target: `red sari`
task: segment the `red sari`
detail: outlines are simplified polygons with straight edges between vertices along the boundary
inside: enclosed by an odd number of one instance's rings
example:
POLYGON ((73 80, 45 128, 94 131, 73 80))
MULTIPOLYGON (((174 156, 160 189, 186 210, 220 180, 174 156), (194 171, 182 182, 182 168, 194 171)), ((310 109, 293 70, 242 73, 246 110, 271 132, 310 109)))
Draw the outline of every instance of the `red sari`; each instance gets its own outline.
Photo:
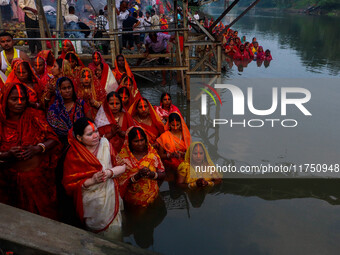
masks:
POLYGON ((133 74, 125 57, 124 56, 125 66, 125 72, 120 72, 118 67, 117 60, 116 58, 115 63, 115 67, 112 71, 119 85, 121 85, 121 82, 125 76, 127 76, 132 79, 133 83, 134 90, 137 90, 137 85, 133 74))
MULTIPOLYGON (((79 142, 75 138, 73 134, 73 127, 69 132, 68 136, 68 140, 70 147, 67 153, 64 163, 63 185, 68 195, 73 197, 74 202, 76 207, 76 211, 79 217, 84 224, 85 224, 83 203, 82 186, 87 179, 92 177, 96 172, 102 171, 103 166, 102 165, 95 155, 94 155, 84 146, 79 142)), ((115 186, 115 201, 116 199, 114 214, 113 218, 114 220, 119 211, 119 194, 118 185, 115 179, 113 179, 115 186)), ((115 165, 115 158, 113 153, 110 147, 111 159, 112 165, 115 165)), ((107 227, 111 224, 109 223, 107 227)), ((99 231, 106 230, 103 229, 99 231)))
POLYGON ((142 98, 134 102, 134 104, 130 107, 129 111, 130 115, 134 118, 136 124, 144 129, 145 132, 147 136, 150 143, 150 144, 154 144, 155 143, 157 138, 164 132, 164 125, 163 123, 148 100, 146 100, 149 108, 150 113, 150 117, 152 121, 152 125, 150 126, 139 121, 138 120, 137 114, 137 110, 136 108, 141 99, 145 98, 142 98))
POLYGON ((57 219, 57 207, 55 179, 55 170, 61 150, 61 146, 55 133, 47 122, 43 112, 29 107, 25 110, 21 117, 18 121, 11 121, 7 119, 5 111, 8 97, 10 91, 15 84, 11 83, 5 85, 2 91, 3 93, 0 97, 1 106, 0 111, 0 152, 8 152, 13 147, 18 146, 23 147, 31 145, 37 145, 51 139, 59 142, 59 144, 50 151, 36 155, 28 160, 11 162, 5 166, 1 165, 0 178, 0 198, 1 202, 53 219, 57 219))
MULTIPOLYGON (((111 110, 109 107, 107 100, 105 100, 102 106, 99 110, 95 119, 95 123, 98 128, 100 135, 103 136, 108 133, 111 133, 112 126, 117 124, 117 123, 111 110)), ((112 137, 109 141, 112 145, 117 155, 120 151, 124 143, 124 138, 120 137, 117 133, 116 135, 112 137)), ((128 112, 123 111, 123 118, 121 128, 122 131, 125 131, 130 127, 135 125, 134 121, 131 116, 128 112)))
MULTIPOLYGON (((46 63, 47 62, 49 54, 53 54, 51 50, 44 50, 40 51, 37 55, 37 57, 41 57, 45 59, 46 63)), ((46 69, 48 70, 46 70, 48 74, 52 75, 52 71, 51 70, 53 67, 54 62, 52 65, 46 65, 46 69)))
POLYGON ((32 105, 38 103, 44 90, 44 88, 41 84, 39 78, 36 76, 34 71, 29 62, 20 59, 15 62, 12 71, 8 76, 6 83, 20 83, 24 85, 26 87, 28 95, 29 101, 32 105), (15 72, 21 63, 25 62, 29 64, 30 69, 32 73, 32 83, 34 84, 33 88, 32 88, 25 83, 21 82, 17 76, 16 76, 15 72))

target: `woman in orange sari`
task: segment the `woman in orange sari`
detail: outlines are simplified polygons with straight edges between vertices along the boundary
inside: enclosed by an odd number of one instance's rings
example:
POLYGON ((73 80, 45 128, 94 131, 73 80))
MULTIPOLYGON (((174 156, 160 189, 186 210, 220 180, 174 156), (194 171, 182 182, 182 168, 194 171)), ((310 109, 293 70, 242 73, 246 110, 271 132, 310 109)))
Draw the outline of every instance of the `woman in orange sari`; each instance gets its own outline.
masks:
POLYGON ((79 85, 77 94, 79 98, 83 99, 90 107, 91 105, 91 113, 93 117, 94 119, 96 115, 106 96, 106 91, 100 87, 99 81, 94 79, 94 76, 92 72, 89 68, 85 67, 83 68, 82 68, 77 79, 79 85))
POLYGON ((110 142, 113 146, 115 152, 117 155, 120 151, 124 143, 125 135, 126 131, 129 127, 134 126, 134 122, 130 114, 123 110, 123 105, 122 100, 118 93, 112 92, 108 94, 106 99, 103 104, 99 110, 95 119, 95 122, 101 136, 105 136, 110 142))
POLYGON ((40 98, 43 92, 43 89, 38 78, 35 74, 29 62, 22 60, 18 60, 14 63, 13 70, 9 75, 6 81, 6 83, 21 83, 26 86, 28 95, 29 103, 36 108, 38 108, 41 106, 40 102, 40 98))
POLYGON ((47 73, 51 75, 52 74, 51 70, 53 67, 55 60, 55 58, 51 50, 44 50, 40 51, 37 55, 37 57, 41 57, 45 59, 47 66, 46 65, 47 73))
POLYGON ((177 113, 175 112, 170 114, 169 119, 165 127, 165 131, 157 140, 160 146, 159 149, 159 154, 164 163, 166 169, 172 170, 176 171, 179 165, 183 162, 185 154, 191 143, 191 138, 190 133, 182 117, 177 113))
POLYGON ((81 118, 75 122, 73 128, 69 131, 68 138, 70 146, 64 162, 64 167, 63 184, 68 195, 73 197, 74 202, 78 216, 86 227, 87 229, 96 233, 101 233, 105 236, 114 238, 120 236, 121 232, 122 220, 121 216, 122 204, 119 194, 119 187, 115 177, 124 172, 126 168, 125 165, 116 167, 115 160, 112 148, 106 138, 100 138, 98 131, 92 120, 85 118, 81 118))
POLYGON ((203 143, 199 142, 195 142, 190 145, 185 155, 185 161, 180 164, 178 168, 178 173, 176 182, 180 185, 186 186, 190 189, 200 188, 207 187, 211 187, 221 182, 221 174, 217 172, 209 172, 207 167, 215 166, 210 157, 203 143))
POLYGON ((54 173, 60 153, 61 147, 57 137, 47 122, 44 113, 28 106, 28 100, 27 89, 24 85, 17 83, 7 83, 3 88, 0 97, 0 184, 0 201, 7 204, 53 219, 57 218, 55 177, 54 173))
MULTIPOLYGON (((164 14, 163 13, 160 19, 160 21, 161 29, 164 30, 168 29, 168 25, 167 20, 164 14)), ((168 32, 163 32, 164 34, 168 34, 168 32)))
POLYGON ((127 76, 128 77, 132 80, 133 84, 134 90, 137 90, 137 85, 133 74, 130 68, 128 63, 123 55, 118 55, 116 58, 115 63, 115 67, 113 71, 113 73, 119 85, 121 85, 123 78, 127 76))
POLYGON ((126 170, 118 179, 120 185, 121 195, 124 200, 127 204, 145 207, 154 202, 158 195, 159 191, 158 181, 163 180, 165 176, 164 167, 156 150, 151 146, 143 129, 139 127, 131 127, 127 132, 124 145, 117 157, 117 165, 126 165, 126 170))
POLYGON ((157 114, 152 106, 147 99, 143 98, 141 98, 133 103, 129 110, 130 115, 132 116, 136 124, 142 127, 145 131, 147 135, 149 141, 152 146, 156 145, 156 140, 164 131, 164 125, 157 114))

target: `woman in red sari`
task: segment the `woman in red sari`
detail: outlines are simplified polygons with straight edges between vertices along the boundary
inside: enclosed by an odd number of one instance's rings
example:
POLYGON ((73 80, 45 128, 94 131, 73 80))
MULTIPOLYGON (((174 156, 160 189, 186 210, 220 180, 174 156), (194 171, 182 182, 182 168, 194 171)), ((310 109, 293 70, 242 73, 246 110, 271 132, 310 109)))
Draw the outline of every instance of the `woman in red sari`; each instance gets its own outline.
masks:
MULTIPOLYGON (((68 60, 71 66, 72 71, 73 75, 73 77, 78 77, 81 70, 81 69, 85 67, 81 60, 80 59, 78 55, 73 52, 68 52, 65 57, 66 60, 68 60)), ((74 86, 78 87, 77 85, 74 86)))
POLYGON ((113 71, 113 73, 119 85, 121 85, 121 83, 124 77, 127 76, 132 80, 134 89, 137 90, 137 85, 133 74, 124 56, 122 55, 118 55, 116 58, 115 63, 115 67, 113 71))
POLYGON ((152 146, 156 145, 156 140, 164 131, 164 125, 157 114, 152 106, 147 99, 143 98, 140 99, 134 102, 134 104, 130 107, 129 112, 133 118, 136 124, 142 127, 145 131, 147 135, 149 141, 152 146))
POLYGON ((76 52, 76 51, 71 41, 69 40, 64 40, 62 43, 62 52, 60 56, 59 55, 59 59, 64 59, 66 58, 66 54, 69 52, 76 52))
POLYGON ((51 75, 52 74, 51 70, 53 67, 55 60, 55 58, 51 50, 44 50, 40 51, 37 55, 37 57, 41 57, 45 59, 47 65, 46 70, 47 68, 47 73, 51 75))
POLYGON ((37 56, 32 60, 32 66, 34 70, 37 77, 39 78, 42 88, 45 89, 45 85, 46 87, 49 81, 52 77, 53 76, 48 74, 47 65, 45 59, 41 57, 37 56))
MULTIPOLYGON (((72 80, 72 83, 74 83, 73 78, 71 67, 70 63, 66 60, 61 59, 57 59, 54 64, 53 68, 51 70, 53 77, 54 78, 50 79, 48 84, 45 88, 44 92, 41 99, 44 103, 45 108, 48 108, 54 100, 56 90, 57 80, 63 77, 66 77, 72 80)), ((77 88, 75 88, 75 93, 77 90, 77 88)))
POLYGON ((29 62, 22 60, 17 60, 14 64, 12 72, 9 75, 6 81, 6 83, 21 83, 26 86, 28 95, 29 103, 36 108, 39 108, 41 104, 40 103, 40 98, 43 92, 43 89, 38 78, 35 74, 29 62))
POLYGON ((106 93, 109 93, 113 91, 116 91, 118 87, 118 84, 108 64, 104 63, 100 63, 96 68, 94 72, 96 77, 100 83, 100 87, 106 91, 106 93))
POLYGON ((159 149, 159 154, 164 163, 165 167, 170 170, 176 171, 179 165, 179 164, 183 162, 186 151, 189 147, 191 142, 191 138, 190 133, 182 117, 178 113, 174 112, 170 114, 169 119, 165 127, 165 131, 157 140, 160 146, 159 149))
POLYGON ((158 196, 159 190, 158 181, 163 180, 165 176, 164 167, 156 150, 151 146, 143 129, 139 127, 132 127, 127 132, 124 145, 117 157, 117 165, 126 165, 126 170, 118 179, 123 200, 130 205, 140 206, 145 207, 154 202, 158 196))
POLYGON ((124 109, 127 111, 129 110, 134 101, 132 96, 128 87, 122 86, 121 85, 117 91, 117 92, 119 95, 121 97, 124 109))
POLYGON ((85 67, 86 68, 82 68, 77 79, 79 85, 78 86, 78 90, 77 94, 79 98, 83 99, 90 107, 91 105, 91 113, 94 119, 99 109, 106 97, 106 91, 103 89, 101 87, 98 80, 94 78, 94 76, 92 72, 89 68, 85 67))
POLYGON ((233 39, 230 39, 230 41, 228 45, 226 45, 225 49, 225 53, 228 57, 233 58, 236 52, 237 54, 238 50, 238 49, 236 45, 235 44, 233 39))
POLYGON ((28 100, 27 89, 24 85, 16 83, 7 83, 3 88, 0 97, 0 168, 0 201, 7 204, 53 219, 57 218, 55 177, 54 173, 56 167, 61 146, 56 135, 48 124, 44 115, 41 111, 28 107, 28 100))
POLYGON ((170 113, 175 112, 179 113, 182 116, 180 113, 179 109, 174 105, 172 104, 171 95, 168 93, 166 92, 161 95, 160 106, 154 106, 154 108, 157 113, 165 125, 167 123, 170 113))
POLYGON ((73 197, 74 202, 78 216, 86 227, 88 229, 96 233, 102 233, 104 236, 116 238, 120 236, 122 222, 121 215, 122 205, 119 194, 119 187, 115 177, 124 172, 126 167, 124 165, 116 167, 114 154, 109 142, 106 138, 100 138, 98 131, 92 120, 85 118, 81 118, 76 121, 73 127, 69 132, 68 139, 70 146, 64 162, 64 167, 63 184, 68 195, 73 197))
POLYGON ((134 122, 130 114, 123 110, 123 105, 122 100, 118 93, 112 92, 108 94, 106 99, 103 104, 99 110, 95 119, 95 122, 101 136, 105 136, 110 142, 113 146, 115 153, 118 154, 123 146, 125 137, 125 132, 129 127, 134 126, 134 122))

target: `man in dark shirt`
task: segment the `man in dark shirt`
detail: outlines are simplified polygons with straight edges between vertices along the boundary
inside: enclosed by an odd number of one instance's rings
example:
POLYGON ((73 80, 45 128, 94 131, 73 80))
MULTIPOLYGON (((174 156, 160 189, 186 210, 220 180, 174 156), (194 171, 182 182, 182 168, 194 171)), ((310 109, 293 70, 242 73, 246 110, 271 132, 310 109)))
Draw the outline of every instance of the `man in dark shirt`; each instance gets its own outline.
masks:
MULTIPOLYGON (((123 31, 133 31, 134 28, 140 24, 140 21, 137 20, 137 13, 135 12, 132 14, 130 13, 129 17, 123 21, 123 31)), ((123 47, 126 47, 127 42, 128 43, 127 48, 130 49, 132 48, 134 44, 133 36, 132 32, 131 34, 123 34, 123 39, 122 37, 123 43, 123 47)))

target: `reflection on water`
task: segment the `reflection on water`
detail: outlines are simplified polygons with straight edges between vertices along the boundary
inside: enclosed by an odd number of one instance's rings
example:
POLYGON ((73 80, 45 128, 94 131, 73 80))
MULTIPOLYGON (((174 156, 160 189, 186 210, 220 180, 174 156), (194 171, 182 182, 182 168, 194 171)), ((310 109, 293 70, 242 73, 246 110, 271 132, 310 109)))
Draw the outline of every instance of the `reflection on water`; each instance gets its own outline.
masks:
MULTIPOLYGON (((340 247, 338 240, 340 235, 340 179, 224 179, 222 183, 209 191, 194 192, 180 189, 171 183, 164 182, 161 187, 160 198, 154 205, 142 212, 134 212, 126 209, 125 242, 165 254, 326 254, 338 254, 340 247)), ((308 108, 314 115, 309 119, 303 119, 297 112, 291 111, 292 117, 301 121, 301 126, 294 130, 280 129, 265 129, 245 131, 241 129, 230 130, 219 127, 212 131, 209 125, 209 120, 201 115, 198 109, 190 112, 188 107, 193 108, 194 103, 188 104, 175 84, 162 89, 159 84, 142 86, 142 93, 154 104, 158 104, 161 92, 170 91, 175 103, 193 125, 201 127, 192 134, 194 138, 203 140, 214 162, 234 164, 267 162, 278 163, 314 162, 324 158, 329 161, 338 161, 340 150, 339 130, 340 122, 338 115, 340 90, 339 85, 334 78, 339 78, 340 69, 339 18, 279 14, 275 16, 257 14, 245 17, 232 29, 238 29, 241 36, 246 35, 248 40, 255 36, 263 47, 271 50, 273 58, 268 68, 265 68, 266 63, 251 62, 247 67, 229 67, 227 61, 223 64, 226 69, 220 83, 231 83, 230 78, 234 79, 240 75, 251 83, 254 78, 275 78, 280 88, 280 78, 305 78, 289 86, 303 87, 311 91, 312 97, 308 108), (332 81, 323 78, 333 78, 332 81)), ((267 109, 269 103, 265 95, 275 84, 262 83, 256 87, 260 97, 255 103, 258 108, 267 109)), ((208 107, 213 113, 221 109, 210 101, 208 107)), ((224 105, 231 104, 230 99, 226 96, 222 99, 224 105)))

